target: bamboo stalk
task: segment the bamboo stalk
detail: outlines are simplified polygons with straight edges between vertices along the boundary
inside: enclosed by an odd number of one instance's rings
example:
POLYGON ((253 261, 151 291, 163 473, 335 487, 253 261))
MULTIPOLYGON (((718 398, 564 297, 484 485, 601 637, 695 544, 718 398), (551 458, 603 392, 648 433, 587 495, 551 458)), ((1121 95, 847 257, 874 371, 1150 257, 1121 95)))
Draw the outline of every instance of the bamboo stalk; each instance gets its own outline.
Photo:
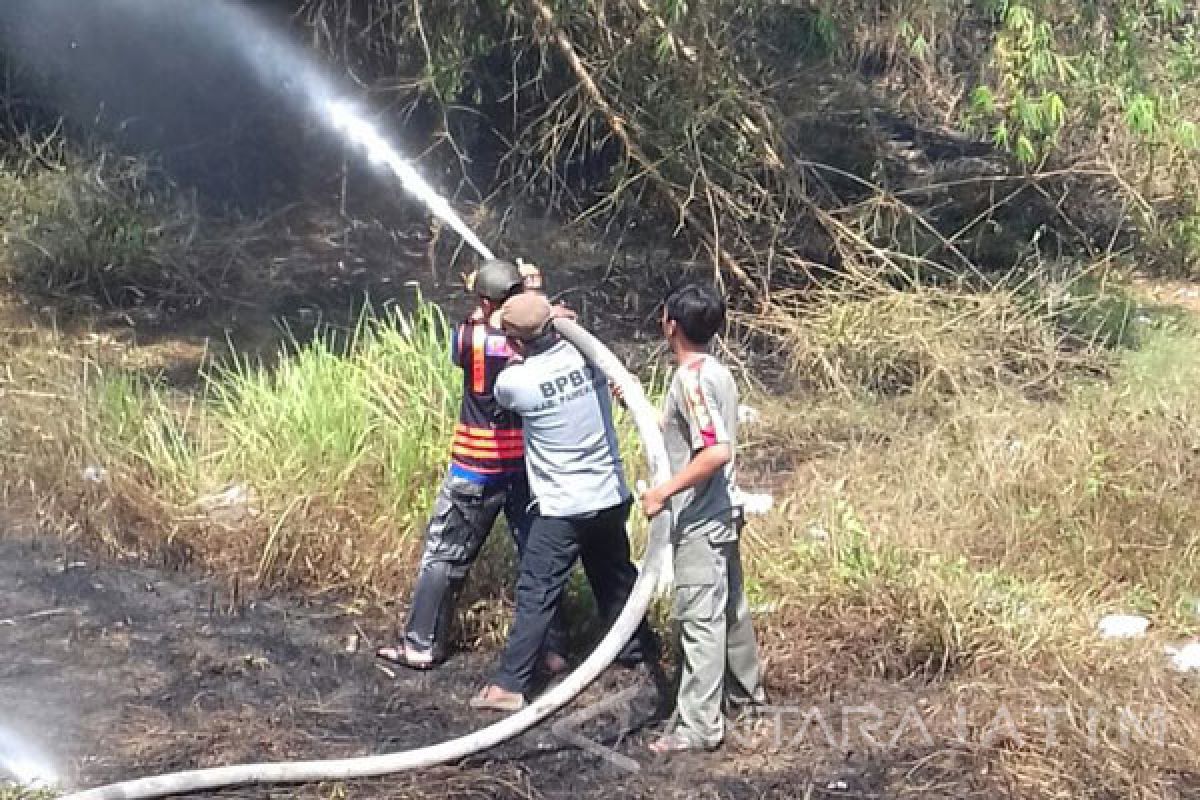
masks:
POLYGON ((719 244, 716 231, 710 230, 688 205, 680 200, 671 184, 660 172, 652 159, 645 154, 629 131, 624 118, 614 109, 587 70, 570 39, 555 19, 553 11, 541 0, 528 0, 530 6, 547 29, 551 39, 565 60, 589 99, 600 113, 631 159, 642 169, 659 192, 676 210, 679 215, 707 247, 720 271, 724 271, 736 286, 756 297, 761 293, 753 277, 719 244))

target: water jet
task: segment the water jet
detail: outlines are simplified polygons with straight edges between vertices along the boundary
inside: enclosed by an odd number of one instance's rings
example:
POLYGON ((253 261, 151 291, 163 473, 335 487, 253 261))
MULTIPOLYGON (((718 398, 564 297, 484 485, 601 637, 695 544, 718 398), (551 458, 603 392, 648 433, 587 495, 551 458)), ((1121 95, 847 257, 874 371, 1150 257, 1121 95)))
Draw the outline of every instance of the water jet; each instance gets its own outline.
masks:
POLYGON ((60 781, 57 769, 53 765, 50 758, 29 740, 0 722, 0 786, 6 777, 23 789, 51 789, 59 785, 60 781))
MULTIPOLYGON (((404 752, 343 759, 237 765, 143 778, 68 795, 67 800, 131 800, 254 784, 330 781, 376 776, 454 762, 498 745, 522 733, 567 705, 610 665, 644 618, 645 612, 669 564, 669 514, 661 514, 651 522, 649 539, 641 570, 626 605, 603 640, 574 672, 519 712, 468 735, 404 752)), ((348 145, 361 149, 372 164, 387 168, 403 187, 452 228, 483 258, 493 257, 489 249, 452 208, 353 103, 337 90, 337 82, 301 50, 244 6, 225 0, 210 0, 204 4, 185 4, 197 28, 193 35, 223 40, 224 46, 234 48, 260 83, 293 99, 322 126, 340 135, 348 145)), ((640 435, 655 483, 670 476, 666 452, 656 413, 638 382, 605 346, 579 326, 568 320, 555 320, 560 332, 622 389, 640 435)), ((0 739, 0 751, 20 770, 24 780, 46 776, 42 760, 29 758, 25 748, 6 748, 0 739)), ((114 13, 138 14, 161 13, 162 3, 139 0, 120 0, 108 8, 114 13)))

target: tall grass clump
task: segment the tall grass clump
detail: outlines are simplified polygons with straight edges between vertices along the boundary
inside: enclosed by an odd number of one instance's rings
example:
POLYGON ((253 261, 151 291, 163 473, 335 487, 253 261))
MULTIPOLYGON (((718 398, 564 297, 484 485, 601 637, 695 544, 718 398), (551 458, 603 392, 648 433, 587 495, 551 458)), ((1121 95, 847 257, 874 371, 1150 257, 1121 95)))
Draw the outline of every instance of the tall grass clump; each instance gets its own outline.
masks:
POLYGON ((940 304, 913 315, 912 299, 842 299, 810 310, 826 327, 799 344, 807 389, 794 400, 757 399, 768 413, 760 429, 746 432, 750 474, 771 475, 777 509, 765 520, 755 520, 743 538, 753 603, 773 611, 761 621, 776 689, 963 708, 987 721, 1001 703, 1015 712, 1018 735, 982 740, 981 729, 964 749, 948 713, 929 720, 934 746, 893 753, 913 779, 953 749, 1001 786, 1027 797, 1184 796, 1194 774, 1200 728, 1192 678, 1180 677, 1169 666, 1163 649, 1200 634, 1200 364, 1194 327, 1142 308, 1135 348, 1094 354, 1069 352, 1052 369, 1041 337, 1054 337, 1054 318, 962 314, 961 309, 1008 303, 1005 297, 981 298, 961 306, 958 325, 950 325, 940 304), (1147 638, 1130 642, 1101 640, 1095 624, 1106 613, 1145 613, 1152 623, 1147 638), (1166 741, 1124 740, 1113 726, 1124 708, 1169 720, 1166 741), (1047 743, 1039 708, 1067 707, 1056 745, 1047 743), (857 319, 870 309, 872 325, 832 324, 857 319), (1091 730, 1089 720, 1104 719, 1111 729, 1091 730), (878 375, 902 375, 905 381, 880 382, 878 375))
POLYGON ((997 286, 980 291, 921 285, 897 289, 874 279, 865 284, 800 293, 779 292, 770 310, 763 314, 735 316, 739 325, 776 350, 790 380, 811 390, 844 394, 907 395, 940 398, 1000 385, 1045 389, 1060 385, 1073 374, 1098 368, 1105 360, 1103 345, 1111 344, 1099 327, 1108 324, 1109 316, 1093 309, 1109 298, 1071 305, 1069 321, 1063 310, 1029 302, 1022 289, 997 286))
POLYGON ((426 494, 423 484, 414 477, 445 457, 445 444, 451 432, 461 389, 461 374, 449 360, 449 331, 443 315, 434 305, 422 304, 411 318, 399 315, 383 322, 364 315, 355 329, 343 337, 329 331, 303 347, 294 342, 273 367, 235 357, 229 364, 214 369, 208 379, 210 402, 228 443, 221 457, 224 473, 252 475, 264 486, 327 494, 334 499, 354 490, 354 477, 368 475, 394 493, 395 511, 409 509, 426 494))
POLYGON ((235 226, 219 224, 201 212, 194 194, 179 186, 147 158, 77 151, 52 138, 35 145, 30 143, 10 149, 1 188, 9 197, 4 246, 10 279, 28 293, 109 308, 156 307, 185 308, 233 291, 249 270, 244 268, 245 249, 252 225, 239 232, 235 226))
MULTIPOLYGON (((82 312, 101 312, 130 324, 162 324, 169 314, 198 314, 236 306, 289 310, 288 301, 341 291, 350 294, 368 290, 374 278, 364 270, 346 271, 332 267, 349 259, 344 251, 354 249, 356 259, 397 260, 396 244, 405 239, 386 232, 379 220, 348 220, 302 198, 283 209, 251 215, 232 207, 216 207, 193 187, 182 184, 154 154, 123 155, 90 143, 72 142, 56 131, 38 140, 27 134, 0 143, 0 202, 5 209, 0 246, 1 276, 25 296, 78 317, 82 312)), ((388 285, 391 275, 384 275, 380 285, 388 285)))
POLYGON ((405 569, 444 467, 461 386, 461 373, 448 361, 448 326, 437 307, 423 303, 410 315, 364 316, 350 332, 324 331, 307 344, 291 339, 271 364, 236 356, 207 370, 200 398, 178 397, 157 383, 115 371, 99 370, 89 389, 89 438, 119 505, 118 524, 132 520, 139 543, 152 547, 165 540, 183 546, 195 558, 270 586, 296 585, 363 592, 387 588, 405 569))
POLYGON ((0 785, 0 800, 52 800, 56 795, 55 791, 42 789, 31 789, 21 786, 4 784, 6 785, 0 785))
POLYGON ((129 456, 128 469, 149 478, 169 496, 179 496, 195 486, 202 473, 201 460, 204 451, 190 429, 196 411, 194 401, 184 397, 175 397, 158 382, 136 374, 98 370, 92 394, 91 413, 96 441, 116 447, 129 456))

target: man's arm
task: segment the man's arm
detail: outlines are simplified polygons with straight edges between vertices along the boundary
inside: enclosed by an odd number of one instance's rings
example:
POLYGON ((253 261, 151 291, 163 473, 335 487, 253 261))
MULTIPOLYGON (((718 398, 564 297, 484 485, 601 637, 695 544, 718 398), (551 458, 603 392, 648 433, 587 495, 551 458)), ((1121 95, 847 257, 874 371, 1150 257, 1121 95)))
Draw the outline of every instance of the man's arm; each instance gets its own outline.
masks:
POLYGON ((644 511, 648 517, 657 516, 665 507, 667 501, 676 494, 695 487, 708 480, 732 460, 732 449, 728 443, 720 443, 712 446, 705 447, 694 455, 692 459, 684 469, 672 476, 669 480, 642 493, 641 498, 644 511))
POLYGON ((509 411, 515 411, 514 405, 516 401, 515 392, 511 384, 512 375, 515 374, 513 365, 504 369, 497 377, 496 381, 493 388, 493 396, 500 407, 509 411))
POLYGON ((651 488, 642 494, 643 509, 649 518, 655 516, 663 510, 668 500, 675 495, 704 483, 729 464, 733 457, 732 439, 725 426, 713 388, 702 373, 690 367, 681 367, 676 374, 679 407, 683 414, 691 441, 693 457, 685 467, 662 484, 651 488))

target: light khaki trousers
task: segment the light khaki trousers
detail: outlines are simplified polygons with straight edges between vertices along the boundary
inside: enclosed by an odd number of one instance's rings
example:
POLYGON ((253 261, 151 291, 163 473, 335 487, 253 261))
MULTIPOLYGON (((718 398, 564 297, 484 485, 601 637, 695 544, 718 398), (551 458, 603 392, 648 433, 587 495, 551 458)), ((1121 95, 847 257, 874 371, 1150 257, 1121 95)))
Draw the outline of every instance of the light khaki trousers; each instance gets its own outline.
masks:
POLYGON ((722 741, 725 732, 723 707, 738 708, 765 702, 760 682, 760 668, 749 606, 745 596, 738 541, 712 543, 706 536, 695 536, 677 543, 674 552, 675 589, 672 615, 676 621, 682 650, 675 731, 697 746, 714 747, 722 741))

